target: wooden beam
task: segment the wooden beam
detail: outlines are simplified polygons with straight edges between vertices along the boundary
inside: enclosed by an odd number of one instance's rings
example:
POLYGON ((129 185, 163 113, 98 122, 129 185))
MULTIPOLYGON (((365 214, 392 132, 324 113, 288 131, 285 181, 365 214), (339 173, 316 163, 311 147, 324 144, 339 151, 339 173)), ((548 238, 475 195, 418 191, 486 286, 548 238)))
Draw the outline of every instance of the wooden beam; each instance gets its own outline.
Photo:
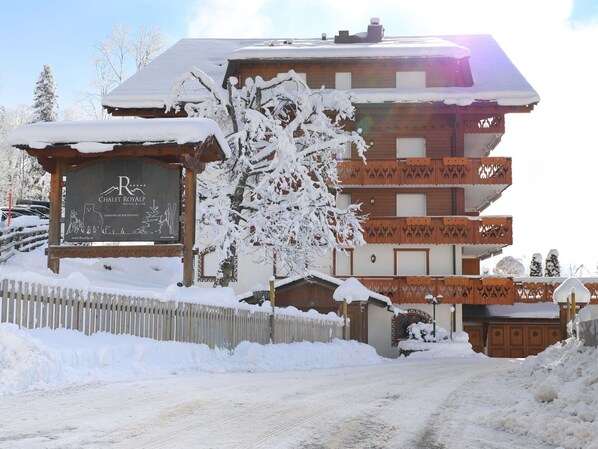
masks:
POLYGON ((48 258, 103 258, 112 257, 116 258, 139 257, 181 257, 183 254, 183 245, 179 244, 159 244, 157 245, 129 245, 107 246, 59 246, 49 245, 48 250, 48 258))
MULTIPOLYGON (((62 179, 62 173, 63 169, 62 164, 56 163, 54 168, 55 168, 51 175, 50 188, 50 214, 48 236, 48 247, 60 245, 61 235, 61 227, 62 193, 63 188, 62 179)), ((59 257, 48 252, 47 266, 53 273, 59 273, 60 263, 59 257)))
POLYGON ((193 249, 195 242, 196 203, 196 171, 186 168, 184 181, 185 203, 184 225, 183 244, 183 285, 187 287, 193 285, 193 264, 194 258, 193 249))

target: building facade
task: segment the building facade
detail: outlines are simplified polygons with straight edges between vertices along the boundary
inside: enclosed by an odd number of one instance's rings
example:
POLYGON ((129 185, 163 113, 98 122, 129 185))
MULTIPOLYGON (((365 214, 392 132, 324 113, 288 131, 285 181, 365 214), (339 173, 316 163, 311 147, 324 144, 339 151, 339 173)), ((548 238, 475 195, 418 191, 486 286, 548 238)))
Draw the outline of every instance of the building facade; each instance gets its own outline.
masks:
MULTIPOLYGON (((312 88, 347 90, 356 109, 352 130, 358 130, 369 147, 365 164, 350 147, 339 149, 339 172, 344 188, 337 200, 340 206, 358 202, 368 218, 363 227, 366 245, 322 258, 314 269, 340 280, 353 276, 373 291, 383 295, 409 314, 398 317, 375 310, 376 324, 368 318, 368 305, 354 306, 354 321, 359 322, 361 331, 353 336, 363 341, 380 340, 394 348, 406 325, 414 320, 429 320, 435 311, 439 325, 459 331, 478 322, 464 315, 464 306, 509 305, 515 303, 522 290, 511 278, 480 275, 480 262, 513 242, 513 219, 509 216, 486 216, 483 211, 512 183, 511 158, 491 156, 506 130, 506 115, 514 113, 529 113, 540 98, 490 35, 411 37, 386 37, 380 21, 373 19, 365 32, 354 34, 342 30, 333 38, 282 40, 245 40, 183 39, 104 98, 103 104, 112 115, 150 117, 174 114, 163 109, 173 83, 191 64, 199 67, 219 83, 234 75, 239 81, 259 76, 268 79, 293 69, 312 88), (441 301, 437 306, 428 305, 427 296, 441 301)), ((235 287, 239 292, 250 290, 274 275, 278 280, 290 275, 283 267, 256 264, 251 258, 239 257, 235 287)), ((314 285, 297 284, 297 295, 305 299, 304 307, 330 309, 332 290, 321 283, 318 293, 313 292, 314 285), (321 299, 309 301, 309 295, 321 299)), ((213 282, 218 262, 207 241, 203 243, 198 256, 198 282, 213 282)), ((190 102, 202 95, 200 88, 190 88, 184 92, 190 102)), ((288 285, 281 296, 283 304, 294 305, 288 285)), ((487 341, 487 327, 479 338, 487 341)))

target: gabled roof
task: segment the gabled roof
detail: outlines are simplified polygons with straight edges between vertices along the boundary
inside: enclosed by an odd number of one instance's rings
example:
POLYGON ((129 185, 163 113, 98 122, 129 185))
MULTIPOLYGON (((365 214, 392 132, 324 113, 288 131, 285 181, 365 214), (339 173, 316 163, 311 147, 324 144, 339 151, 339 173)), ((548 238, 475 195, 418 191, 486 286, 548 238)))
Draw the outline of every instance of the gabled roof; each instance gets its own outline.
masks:
MULTIPOLYGON (((229 59, 243 59, 247 57, 263 57, 263 53, 272 50, 280 57, 293 58, 311 54, 318 51, 325 58, 365 57, 370 50, 372 58, 389 57, 438 57, 442 55, 456 57, 466 57, 468 52, 474 84, 470 87, 352 89, 351 94, 355 103, 380 103, 384 102, 407 103, 431 102, 462 106, 467 106, 477 102, 494 103, 500 106, 525 106, 537 103, 540 99, 537 93, 525 79, 490 35, 462 35, 403 38, 388 37, 378 44, 334 44, 331 40, 311 39, 302 39, 270 48, 268 42, 280 42, 260 39, 183 39, 167 50, 148 65, 105 96, 102 103, 106 108, 164 108, 175 80, 192 67, 198 67, 220 84, 224 79, 229 59), (400 44, 410 42, 409 46, 400 44)), ((204 97, 205 93, 199 84, 188 84, 180 98, 182 102, 194 102, 204 97)))

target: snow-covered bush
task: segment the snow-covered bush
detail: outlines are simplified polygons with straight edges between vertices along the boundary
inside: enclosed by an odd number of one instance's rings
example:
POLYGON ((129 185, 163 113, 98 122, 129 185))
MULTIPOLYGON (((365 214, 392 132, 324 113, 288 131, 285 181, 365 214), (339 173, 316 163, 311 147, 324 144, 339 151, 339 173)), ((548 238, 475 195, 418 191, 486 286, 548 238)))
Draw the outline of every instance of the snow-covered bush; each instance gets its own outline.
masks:
POLYGON ((433 335, 433 324, 429 323, 418 322, 412 324, 407 328, 409 339, 419 340, 425 342, 435 342, 448 339, 448 334, 447 330, 437 325, 436 327, 435 338, 433 335))
POLYGON ((545 277, 560 277, 560 264, 558 258, 560 253, 555 249, 551 249, 548 254, 546 258, 545 265, 545 277))
POLYGON ((530 264, 530 271, 529 275, 532 277, 541 277, 542 275, 542 257, 540 253, 534 253, 530 264))
POLYGON ((505 256, 496 265, 493 270, 494 274, 499 275, 510 275, 518 277, 524 277, 526 271, 524 265, 517 259, 511 256, 505 256))

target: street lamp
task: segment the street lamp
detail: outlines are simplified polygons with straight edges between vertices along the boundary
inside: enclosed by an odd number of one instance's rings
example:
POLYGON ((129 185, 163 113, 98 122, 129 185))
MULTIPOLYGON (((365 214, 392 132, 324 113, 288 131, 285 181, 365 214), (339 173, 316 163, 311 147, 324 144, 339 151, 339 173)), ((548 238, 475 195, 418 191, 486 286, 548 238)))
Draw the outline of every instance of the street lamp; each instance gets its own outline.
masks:
POLYGON ((435 309, 436 305, 441 303, 443 299, 443 296, 439 294, 435 297, 431 294, 426 294, 425 299, 427 303, 432 305, 433 307, 433 329, 432 334, 435 341, 436 335, 436 318, 435 309))

